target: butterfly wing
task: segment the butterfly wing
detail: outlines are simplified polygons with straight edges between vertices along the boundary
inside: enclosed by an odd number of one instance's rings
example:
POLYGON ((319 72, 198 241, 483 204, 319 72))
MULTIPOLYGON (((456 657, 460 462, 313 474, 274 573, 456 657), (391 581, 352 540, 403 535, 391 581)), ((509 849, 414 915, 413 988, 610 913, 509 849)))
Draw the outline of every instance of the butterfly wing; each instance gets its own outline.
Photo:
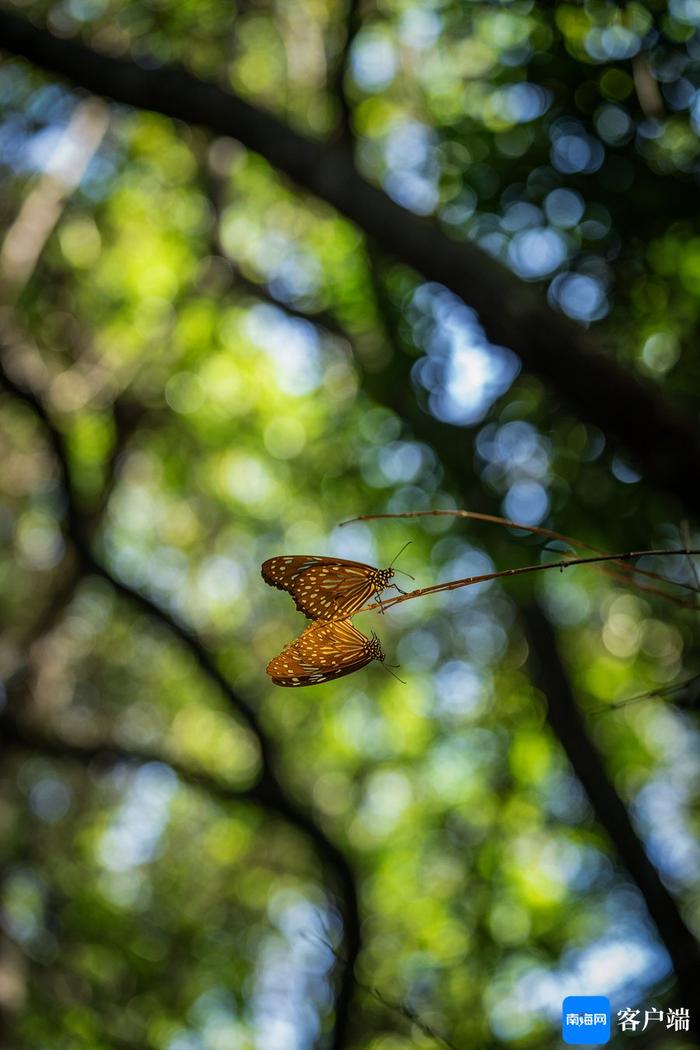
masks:
POLYGON ((261 567, 261 573, 265 582, 279 589, 289 591, 301 572, 324 559, 314 556, 279 556, 266 560, 261 567))
POLYGON ((319 684, 342 677, 362 668, 374 659, 385 659, 377 638, 368 639, 355 628, 349 620, 313 623, 268 664, 267 673, 278 686, 295 687, 319 684))
POLYGON ((269 584, 290 593, 298 609, 312 620, 341 620, 355 614, 375 592, 382 588, 378 584, 378 571, 374 567, 350 560, 310 556, 282 556, 266 560, 261 567, 263 579, 269 584))
POLYGON ((374 592, 376 571, 373 567, 359 563, 332 561, 328 560, 305 569, 299 576, 291 592, 297 608, 313 619, 328 620, 343 620, 355 614, 374 592))

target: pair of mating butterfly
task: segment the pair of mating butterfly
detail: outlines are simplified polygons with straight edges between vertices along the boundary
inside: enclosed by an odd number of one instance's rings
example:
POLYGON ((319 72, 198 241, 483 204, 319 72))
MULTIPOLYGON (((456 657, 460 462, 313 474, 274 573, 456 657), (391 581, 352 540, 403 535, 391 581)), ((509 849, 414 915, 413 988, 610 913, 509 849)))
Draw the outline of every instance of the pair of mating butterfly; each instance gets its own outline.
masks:
POLYGON ((380 595, 387 587, 400 588, 390 582, 395 572, 394 568, 380 569, 350 560, 311 556, 279 556, 265 561, 261 568, 263 579, 270 585, 286 591, 291 595, 298 610, 314 621, 299 637, 289 644, 267 665, 267 673, 277 685, 291 687, 314 685, 338 678, 360 669, 375 659, 384 662, 385 656, 378 638, 374 633, 369 639, 353 626, 351 619, 371 597, 380 595))

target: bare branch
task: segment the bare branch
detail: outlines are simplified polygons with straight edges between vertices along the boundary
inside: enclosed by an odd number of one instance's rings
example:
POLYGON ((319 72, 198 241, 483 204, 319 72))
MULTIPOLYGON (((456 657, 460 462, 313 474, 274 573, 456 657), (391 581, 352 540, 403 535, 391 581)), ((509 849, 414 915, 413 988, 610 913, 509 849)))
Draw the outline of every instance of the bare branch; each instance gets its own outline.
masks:
POLYGON ((696 706, 700 697, 700 691, 697 687, 700 682, 700 674, 696 674, 680 682, 664 686, 628 697, 618 701, 612 702, 587 710, 587 716, 597 716, 651 699, 661 699, 668 700, 674 706, 680 709, 691 710, 696 706))
POLYGON ((614 554, 580 558, 573 558, 557 561, 501 570, 420 588, 386 599, 378 600, 362 608, 363 612, 379 609, 383 611, 398 604, 431 594, 454 590, 494 580, 558 569, 562 572, 567 568, 610 561, 622 561, 627 562, 643 556, 677 556, 700 555, 700 549, 682 550, 655 549, 657 550, 630 551, 614 554))
MULTIPOLYGON (((385 1008, 411 1022, 424 1034, 436 1042, 446 1047, 450 1050, 457 1050, 454 1044, 425 1020, 408 1003, 388 997, 377 988, 356 978, 355 983, 359 989, 373 998, 385 1008)), ((307 935, 307 939, 320 942, 330 951, 341 964, 346 965, 346 961, 329 941, 315 934, 312 938, 307 935)))

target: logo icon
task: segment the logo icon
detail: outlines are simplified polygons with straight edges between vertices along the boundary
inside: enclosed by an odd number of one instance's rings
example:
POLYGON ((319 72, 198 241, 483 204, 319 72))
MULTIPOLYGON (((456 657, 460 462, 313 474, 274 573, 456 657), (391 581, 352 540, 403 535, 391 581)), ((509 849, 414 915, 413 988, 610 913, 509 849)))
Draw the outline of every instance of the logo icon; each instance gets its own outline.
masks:
POLYGON ((564 999, 562 1006, 562 1038, 565 1043, 571 1045, 598 1045, 606 1043, 610 1040, 610 1024, 611 1012, 609 999, 603 996, 570 996, 564 999))

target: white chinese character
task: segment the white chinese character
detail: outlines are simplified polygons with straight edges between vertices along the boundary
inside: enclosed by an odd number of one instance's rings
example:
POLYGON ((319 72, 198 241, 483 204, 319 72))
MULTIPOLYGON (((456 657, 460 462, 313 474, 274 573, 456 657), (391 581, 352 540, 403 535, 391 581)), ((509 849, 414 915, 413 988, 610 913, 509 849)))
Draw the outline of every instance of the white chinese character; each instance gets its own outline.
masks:
POLYGON ((633 1010, 629 1008, 617 1011, 618 1017, 618 1023, 624 1031, 630 1030, 635 1031, 639 1023, 637 1016, 640 1012, 638 1009, 633 1010))
POLYGON ((669 1009, 667 1012, 667 1021, 666 1028, 676 1031, 689 1031, 689 1008, 680 1008, 678 1009, 669 1009))
POLYGON ((590 1013, 585 1013, 583 1016, 583 1026, 593 1026, 593 1015, 590 1013))
POLYGON ((579 1023, 579 1015, 576 1013, 570 1013, 566 1015, 566 1025, 571 1026, 577 1026, 579 1023))
POLYGON ((645 1011, 645 1019, 642 1031, 646 1030, 647 1026, 650 1021, 656 1021, 663 1022, 664 1018, 664 1012, 653 1007, 649 1010, 645 1011))
POLYGON ((602 1013, 596 1013, 594 1016, 594 1025, 603 1024, 607 1023, 607 1018, 606 1014, 602 1013))

